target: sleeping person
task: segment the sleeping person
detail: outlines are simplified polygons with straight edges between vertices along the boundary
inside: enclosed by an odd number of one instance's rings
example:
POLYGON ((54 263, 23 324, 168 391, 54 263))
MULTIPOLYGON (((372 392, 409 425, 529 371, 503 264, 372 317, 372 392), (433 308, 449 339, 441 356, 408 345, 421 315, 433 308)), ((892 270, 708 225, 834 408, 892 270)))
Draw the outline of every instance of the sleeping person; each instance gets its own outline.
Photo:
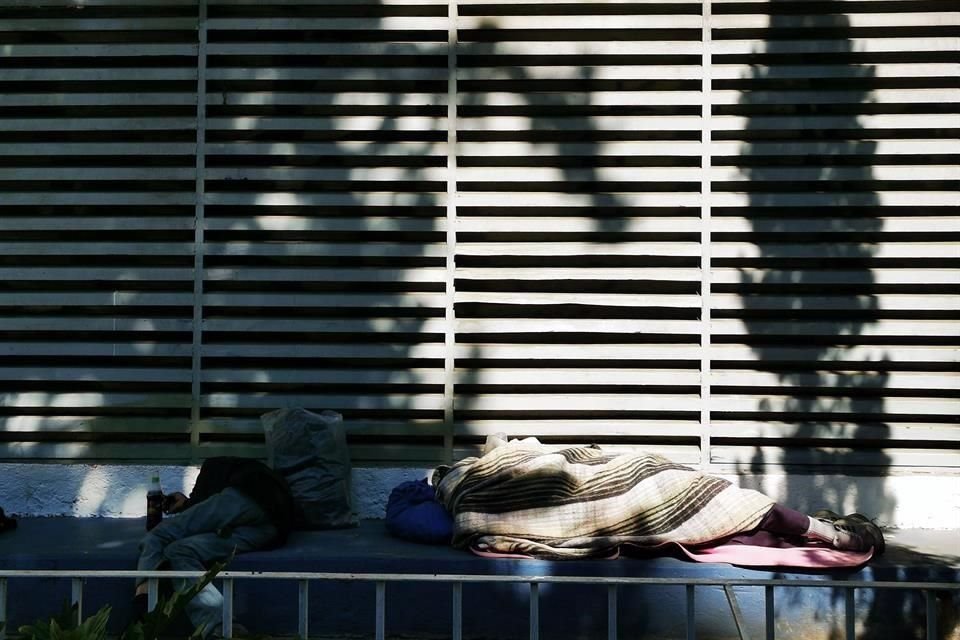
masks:
POLYGON ((860 513, 843 516, 824 509, 810 516, 785 506, 759 491, 739 488, 726 479, 703 473, 656 454, 637 452, 609 454, 594 446, 546 447, 534 438, 492 442, 481 457, 472 457, 434 471, 432 481, 439 501, 453 517, 453 545, 482 555, 532 557, 552 559, 602 557, 614 557, 624 548, 654 549, 676 544, 693 559, 748 564, 806 566, 855 566, 884 551, 884 539, 879 527, 860 513))

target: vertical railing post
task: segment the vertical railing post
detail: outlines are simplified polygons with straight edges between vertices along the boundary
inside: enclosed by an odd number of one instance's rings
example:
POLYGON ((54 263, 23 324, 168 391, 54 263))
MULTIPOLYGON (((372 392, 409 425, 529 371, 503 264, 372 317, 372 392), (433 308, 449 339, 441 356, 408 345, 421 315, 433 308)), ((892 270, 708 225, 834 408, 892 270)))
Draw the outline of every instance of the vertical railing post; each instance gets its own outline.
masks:
POLYGON ((452 640, 462 640, 462 582, 454 582, 452 585, 452 640))
POLYGON ((737 630, 738 636, 742 640, 747 640, 747 635, 746 624, 737 599, 733 586, 726 583, 723 587, 737 630))
POLYGON ((232 578, 223 578, 223 602, 222 625, 222 634, 224 638, 232 638, 233 606, 234 583, 232 578))
POLYGON ((856 625, 855 606, 855 593, 853 587, 844 587, 845 612, 844 616, 845 628, 845 636, 846 640, 856 640, 856 636, 855 629, 856 625))
POLYGON ((309 604, 309 584, 308 580, 304 579, 299 582, 298 599, 298 608, 299 618, 298 633, 301 640, 307 640, 308 636, 309 604))
POLYGON ((774 588, 771 584, 764 587, 765 599, 765 636, 766 640, 775 640, 775 611, 774 588))
POLYGON ((6 640, 7 605, 7 591, 8 585, 7 578, 3 577, 0 580, 0 640, 6 640))
POLYGON ((71 602, 76 608, 76 620, 78 625, 83 619, 83 578, 73 578, 71 581, 71 602))
POLYGON ((617 585, 609 585, 607 591, 607 626, 608 632, 607 634, 608 640, 616 640, 618 633, 618 589, 617 585))
POLYGON ((386 583, 382 581, 377 581, 375 587, 376 591, 375 596, 376 603, 375 620, 376 627, 375 632, 375 636, 376 640, 385 640, 385 616, 386 594, 386 583))
POLYGON ((936 592, 926 589, 923 592, 926 602, 926 622, 927 634, 926 636, 928 640, 939 640, 939 628, 937 612, 936 592))
POLYGON ((533 582, 529 582, 529 640, 538 640, 539 636, 539 583, 533 582))

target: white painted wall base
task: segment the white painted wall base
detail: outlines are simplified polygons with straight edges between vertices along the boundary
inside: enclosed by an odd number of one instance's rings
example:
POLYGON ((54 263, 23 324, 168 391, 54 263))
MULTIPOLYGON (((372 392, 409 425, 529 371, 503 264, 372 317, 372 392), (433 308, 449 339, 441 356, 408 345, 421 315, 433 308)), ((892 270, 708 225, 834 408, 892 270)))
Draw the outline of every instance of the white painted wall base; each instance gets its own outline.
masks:
MULTIPOLYGON (((905 475, 882 477, 849 477, 845 476, 764 474, 726 477, 739 485, 760 490, 787 506, 806 512, 825 507, 844 514, 857 511, 876 518, 883 526, 917 529, 960 529, 960 477, 953 475, 905 475)), ((153 472, 159 471, 164 490, 190 492, 199 467, 71 464, 0 463, 0 505, 8 514, 27 516, 137 517, 144 516, 146 483, 153 472)), ((419 480, 429 473, 429 469, 389 468, 356 468, 353 474, 354 506, 362 519, 382 519, 391 488, 406 480, 419 480)))
MULTIPOLYGON (((135 517, 144 517, 146 487, 152 473, 159 472, 164 492, 181 491, 189 495, 199 472, 199 466, 128 465, 5 463, 0 465, 0 506, 9 514, 24 516, 135 517)), ((425 469, 402 469, 358 468, 353 471, 354 506, 362 519, 383 518, 386 502, 391 489, 404 480, 420 480, 430 472, 425 469)))

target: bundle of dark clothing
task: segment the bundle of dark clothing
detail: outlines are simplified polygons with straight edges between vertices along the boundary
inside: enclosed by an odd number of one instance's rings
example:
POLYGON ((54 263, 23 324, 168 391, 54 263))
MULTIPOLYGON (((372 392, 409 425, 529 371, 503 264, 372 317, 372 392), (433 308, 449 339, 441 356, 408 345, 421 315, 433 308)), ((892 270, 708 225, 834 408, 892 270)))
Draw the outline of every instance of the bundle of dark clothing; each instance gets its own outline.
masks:
POLYGON ((185 507, 197 504, 229 487, 236 489, 255 502, 267 515, 272 523, 277 527, 279 534, 275 544, 283 544, 294 526, 294 502, 286 482, 282 476, 261 462, 251 459, 235 457, 218 457, 205 460, 198 477, 185 507))
POLYGON ((14 519, 7 516, 2 508, 0 508, 0 533, 7 531, 14 530, 17 526, 17 521, 14 519))

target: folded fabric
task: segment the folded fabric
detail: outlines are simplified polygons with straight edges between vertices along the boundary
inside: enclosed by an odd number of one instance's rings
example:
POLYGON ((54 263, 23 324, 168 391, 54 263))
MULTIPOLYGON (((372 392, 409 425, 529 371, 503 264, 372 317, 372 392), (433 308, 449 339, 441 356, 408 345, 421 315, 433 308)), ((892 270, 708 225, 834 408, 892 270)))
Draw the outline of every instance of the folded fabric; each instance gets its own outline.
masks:
POLYGON ((387 503, 385 520, 387 531, 392 535, 402 539, 425 544, 450 544, 453 532, 453 519, 443 506, 436 499, 434 488, 425 479, 420 481, 411 481, 403 482, 392 490, 387 503))
MULTIPOLYGON (((646 548, 645 552, 665 554, 672 548, 678 548, 688 559, 703 563, 724 563, 745 567, 782 567, 819 569, 852 568, 858 567, 869 561, 874 554, 872 549, 865 552, 843 551, 820 545, 776 547, 765 547, 752 545, 727 543, 715 546, 694 548, 679 543, 666 543, 655 547, 646 548)), ((469 551, 481 557, 497 559, 536 559, 534 555, 513 553, 498 553, 474 545, 469 551)), ((616 549, 607 559, 616 559, 620 558, 620 549, 616 549)))
POLYGON ((793 567, 817 569, 848 568, 858 567, 869 561, 874 555, 873 549, 863 552, 839 550, 822 545, 815 545, 774 548, 742 544, 724 544, 712 547, 694 548, 680 544, 676 545, 692 560, 705 563, 726 563, 739 566, 754 567, 793 567))

